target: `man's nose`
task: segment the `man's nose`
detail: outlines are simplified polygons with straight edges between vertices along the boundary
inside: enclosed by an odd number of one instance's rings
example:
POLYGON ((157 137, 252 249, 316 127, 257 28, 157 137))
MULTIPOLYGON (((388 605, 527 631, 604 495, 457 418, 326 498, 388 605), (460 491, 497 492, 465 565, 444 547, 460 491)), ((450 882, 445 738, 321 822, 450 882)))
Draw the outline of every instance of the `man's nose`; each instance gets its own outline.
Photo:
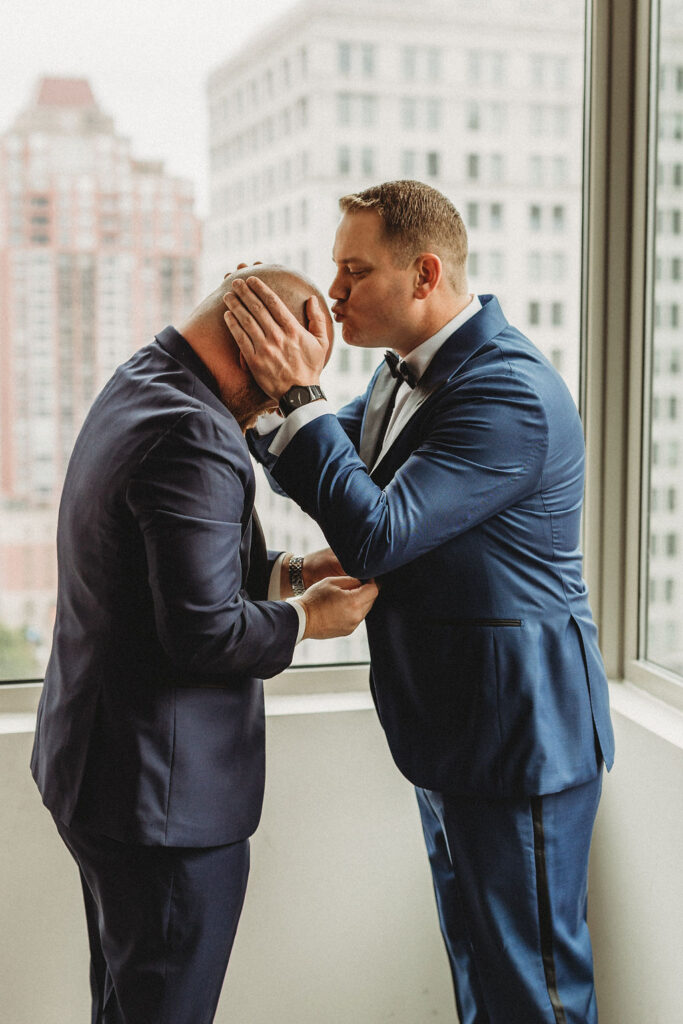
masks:
POLYGON ((340 280, 340 275, 337 274, 329 287, 328 294, 332 299, 342 300, 346 298, 347 292, 340 280))

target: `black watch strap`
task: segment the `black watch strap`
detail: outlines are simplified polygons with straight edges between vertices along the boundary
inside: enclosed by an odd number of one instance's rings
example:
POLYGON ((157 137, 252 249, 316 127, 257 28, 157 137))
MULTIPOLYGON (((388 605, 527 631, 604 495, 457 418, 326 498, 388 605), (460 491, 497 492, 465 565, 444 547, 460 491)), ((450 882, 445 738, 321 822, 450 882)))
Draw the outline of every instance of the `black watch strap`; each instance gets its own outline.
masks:
POLYGON ((285 417, 297 409, 318 400, 327 398, 319 385, 294 385, 280 398, 279 403, 280 410, 285 417))

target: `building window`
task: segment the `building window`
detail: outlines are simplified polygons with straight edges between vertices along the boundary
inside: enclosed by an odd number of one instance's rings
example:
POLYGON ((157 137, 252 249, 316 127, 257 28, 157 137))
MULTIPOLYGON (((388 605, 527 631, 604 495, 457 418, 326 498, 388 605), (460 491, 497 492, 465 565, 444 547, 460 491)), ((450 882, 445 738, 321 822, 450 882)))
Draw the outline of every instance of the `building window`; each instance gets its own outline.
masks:
POLYGON ((553 302, 551 305, 551 323, 553 326, 560 327, 564 325, 564 306, 562 302, 553 302))
POLYGON ((562 205, 557 205, 552 207, 552 220, 553 230, 556 232, 563 232, 565 228, 565 209, 562 205))
POLYGON ((426 126, 428 130, 433 131, 440 129, 442 125, 442 107, 441 100, 437 98, 428 98, 426 101, 426 126))
POLYGON ((337 46, 337 69, 340 74, 345 75, 349 75, 351 71, 351 44, 345 41, 343 42, 339 42, 337 46))
POLYGON ((417 117, 416 110, 416 100, 412 97, 403 97, 401 101, 401 124, 404 129, 415 129, 417 117))
POLYGON ((479 178, 480 170, 480 158, 479 154, 468 154, 466 160, 466 165, 467 169, 466 171, 467 177, 471 180, 476 180, 479 178))
POLYGON ((351 168, 351 163, 350 148, 347 146, 339 146, 337 153, 337 170, 340 175, 346 175, 350 174, 351 168))
POLYGON ((361 68, 364 77, 372 77, 375 72, 375 46, 371 44, 361 44, 361 68))
POLYGON ((413 178, 416 172, 416 154, 415 150, 403 150, 401 156, 401 172, 404 178, 408 179, 413 178))
POLYGON ((528 302, 527 314, 527 318, 529 325, 536 326, 540 324, 540 303, 536 301, 528 302))
POLYGON ((361 151, 361 169, 363 174, 368 175, 374 174, 374 150, 370 147, 363 147, 361 151))
POLYGON ((361 118, 363 126, 368 127, 375 126, 377 121, 377 110, 378 100, 376 96, 368 94, 361 95, 361 118))
POLYGON ((466 208, 466 228, 476 229, 479 225, 479 204, 475 202, 468 202, 466 208))
POLYGON ((440 170, 440 153, 433 151, 431 151, 426 154, 426 172, 429 177, 438 177, 440 170))
POLYGON ((348 126, 351 122, 351 95, 347 92, 337 94, 337 123, 342 126, 348 126))
POLYGON ((404 46, 402 50, 402 74, 405 79, 410 81, 415 79, 416 75, 417 59, 417 46, 404 46))

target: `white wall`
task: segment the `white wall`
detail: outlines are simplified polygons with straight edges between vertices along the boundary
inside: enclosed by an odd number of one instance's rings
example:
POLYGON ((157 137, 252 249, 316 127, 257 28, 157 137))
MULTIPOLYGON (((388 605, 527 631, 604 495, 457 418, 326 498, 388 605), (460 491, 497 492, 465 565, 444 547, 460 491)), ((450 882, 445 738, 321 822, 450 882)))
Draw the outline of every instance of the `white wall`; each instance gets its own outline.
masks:
POLYGON ((683 1018, 683 715, 626 683, 611 685, 611 698, 617 747, 615 766, 605 780, 592 851, 589 919, 594 943, 600 1024, 678 1024, 683 1018))
MULTIPOLYGON (((393 766, 368 695, 347 692, 334 696, 274 696, 269 702, 267 795, 261 825, 252 842, 252 865, 247 897, 216 1020, 217 1024, 380 1024, 424 1024, 455 1019, 449 971, 438 928, 429 872, 413 790, 393 766)), ((30 714, 12 717, 7 710, 4 726, 25 731, 0 733, 0 1020, 9 1024, 72 1024, 89 1019, 88 957, 77 872, 39 798, 28 769, 32 740, 30 714)), ((24 692, 24 710, 35 702, 35 693, 24 692)), ((10 701, 0 686, 0 700, 10 701)))
MULTIPOLYGON (((427 1024, 456 1021, 447 965, 437 926, 428 869, 412 790, 394 767, 366 693, 358 693, 366 671, 327 671, 323 678, 328 688, 352 688, 351 692, 315 695, 321 679, 312 672, 292 673, 270 684, 267 796, 261 825, 253 841, 250 886, 216 1022, 235 1024, 427 1024)), ((601 1024, 672 1024, 681 1019, 683 824, 680 812, 683 775, 683 717, 630 687, 612 688, 619 760, 606 782, 593 847, 590 902, 601 1024)), ((0 689, 0 1022, 10 1024, 74 1024, 88 1019, 87 947, 77 874, 28 775, 32 715, 38 689, 0 689)))

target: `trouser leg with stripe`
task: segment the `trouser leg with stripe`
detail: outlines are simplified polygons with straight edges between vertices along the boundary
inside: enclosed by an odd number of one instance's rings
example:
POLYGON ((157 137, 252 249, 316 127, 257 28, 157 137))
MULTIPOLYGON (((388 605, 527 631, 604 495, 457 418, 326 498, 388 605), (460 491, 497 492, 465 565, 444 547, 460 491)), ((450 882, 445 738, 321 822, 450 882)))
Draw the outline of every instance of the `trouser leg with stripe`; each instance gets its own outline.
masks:
POLYGON ((431 867, 441 927, 452 971, 460 1024, 597 1024, 591 944, 586 921, 588 860, 591 837, 601 789, 601 775, 585 784, 554 794, 517 800, 496 800, 416 790, 431 867))

